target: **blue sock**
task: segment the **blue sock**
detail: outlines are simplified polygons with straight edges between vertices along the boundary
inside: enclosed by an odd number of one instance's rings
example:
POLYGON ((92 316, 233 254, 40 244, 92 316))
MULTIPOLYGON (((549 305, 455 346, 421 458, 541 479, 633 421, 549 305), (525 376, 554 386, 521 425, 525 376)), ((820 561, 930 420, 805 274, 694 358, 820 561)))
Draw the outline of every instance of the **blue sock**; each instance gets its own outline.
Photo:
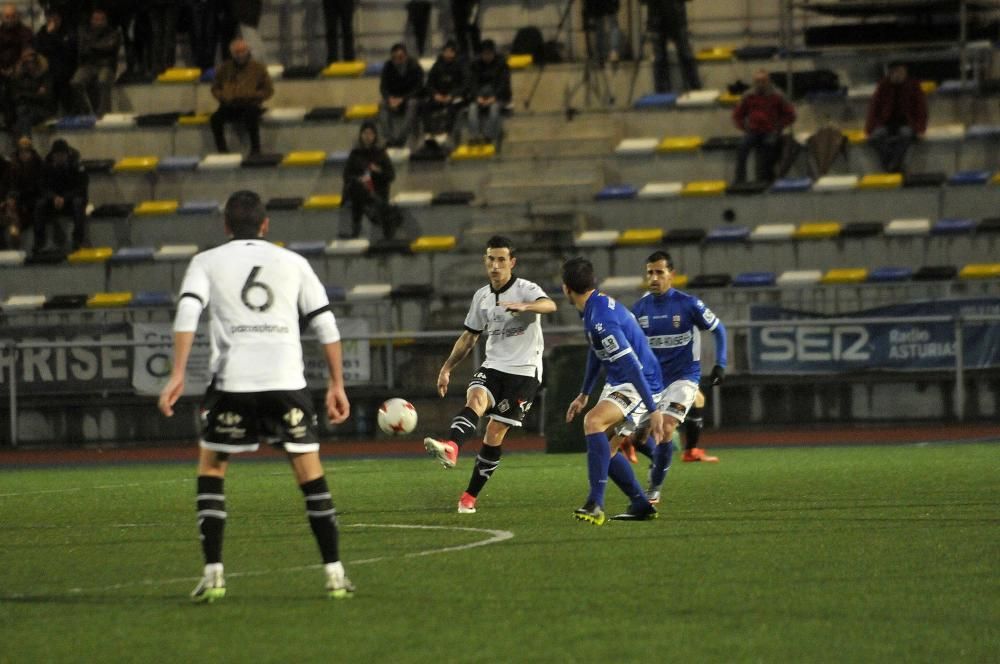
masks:
POLYGON ((586 435, 587 447, 588 478, 590 485, 590 491, 586 502, 593 502, 602 507, 604 503, 605 491, 607 485, 610 456, 610 445, 606 434, 604 432, 586 435))
POLYGON ((673 444, 671 440, 667 440, 658 444, 654 452, 653 459, 653 465, 650 471, 650 490, 659 490, 665 479, 669 470, 671 464, 673 453, 673 444))
POLYGON ((652 436, 648 436, 644 443, 635 445, 636 450, 648 458, 652 459, 654 454, 655 446, 652 436))
POLYGON ((631 465, 625 457, 619 452, 614 455, 610 460, 608 472, 609 476, 624 494, 629 498, 632 503, 645 503, 645 493, 636 477, 631 465))

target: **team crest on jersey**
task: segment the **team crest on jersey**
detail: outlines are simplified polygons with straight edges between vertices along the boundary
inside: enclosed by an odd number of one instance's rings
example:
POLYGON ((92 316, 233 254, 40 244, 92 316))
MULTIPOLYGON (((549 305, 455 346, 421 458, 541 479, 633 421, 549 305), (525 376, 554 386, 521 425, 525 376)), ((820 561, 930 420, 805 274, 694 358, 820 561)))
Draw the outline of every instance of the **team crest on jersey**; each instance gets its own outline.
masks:
POLYGON ((232 427, 239 424, 242 420, 242 417, 236 413, 227 411, 217 414, 216 420, 221 424, 228 427, 232 427))
POLYGON ((517 400, 519 409, 525 414, 529 411, 532 406, 533 401, 528 401, 520 399, 517 400))
POLYGON ((304 418, 304 413, 301 409, 295 408, 291 408, 283 417, 283 419, 289 426, 294 427, 298 426, 304 418))
POLYGON ((504 399, 496 407, 499 413, 506 413, 510 408, 510 404, 508 400, 504 399))
POLYGON ((646 314, 637 318, 638 324, 639 322, 640 327, 645 328, 649 328, 649 318, 646 314))
POLYGON ((672 318, 673 327, 676 329, 676 328, 680 328, 681 324, 681 317, 679 314, 675 314, 672 318))

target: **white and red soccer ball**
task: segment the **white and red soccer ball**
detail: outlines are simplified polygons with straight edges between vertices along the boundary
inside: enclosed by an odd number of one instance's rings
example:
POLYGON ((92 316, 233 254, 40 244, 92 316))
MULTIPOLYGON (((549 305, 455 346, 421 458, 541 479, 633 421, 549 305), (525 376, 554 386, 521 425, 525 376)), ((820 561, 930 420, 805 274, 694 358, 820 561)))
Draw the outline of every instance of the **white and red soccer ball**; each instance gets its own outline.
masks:
POLYGON ((391 398, 382 403, 378 411, 377 422, 380 429, 385 433, 391 435, 402 435, 410 433, 415 429, 418 419, 416 410, 412 404, 403 398, 391 398))

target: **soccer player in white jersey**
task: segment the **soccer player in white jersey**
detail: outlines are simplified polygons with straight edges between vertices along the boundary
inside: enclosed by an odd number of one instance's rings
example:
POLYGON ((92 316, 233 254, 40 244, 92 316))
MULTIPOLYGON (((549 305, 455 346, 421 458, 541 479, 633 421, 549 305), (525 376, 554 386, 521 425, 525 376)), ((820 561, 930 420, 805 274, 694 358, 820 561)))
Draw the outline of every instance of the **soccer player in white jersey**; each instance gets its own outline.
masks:
POLYGON ((541 381, 544 344, 539 315, 556 311, 556 305, 536 283, 512 275, 516 262, 515 251, 510 238, 494 236, 487 241, 484 262, 490 283, 475 292, 464 324, 465 328, 439 372, 437 387, 441 398, 447 394, 451 372, 471 351, 483 333, 487 334, 486 359, 473 376, 467 389, 465 407, 452 419, 448 439, 424 438, 425 449, 448 469, 455 466, 460 448, 468 436, 476 431, 479 418, 485 414, 489 419, 483 441, 469 483, 458 504, 458 513, 475 513, 477 496, 500 463, 503 439, 511 427, 519 427, 531 406, 541 381))
POLYGON ((316 414, 305 382, 299 324, 311 326, 321 343, 330 374, 325 403, 328 418, 336 424, 347 420, 351 408, 344 389, 340 334, 324 288, 306 260, 263 239, 270 226, 260 197, 251 191, 239 191, 231 196, 225 206, 225 230, 231 241, 193 257, 183 280, 174 326, 174 357, 171 375, 159 398, 159 409, 169 418, 184 389, 186 367, 201 313, 207 307, 210 312, 211 368, 212 378, 201 409, 202 428, 197 483, 198 520, 205 563, 203 578, 191 594, 195 602, 211 602, 226 595, 221 554, 226 513, 223 484, 230 454, 255 451, 262 440, 285 450, 304 496, 307 517, 323 558, 327 593, 332 598, 347 598, 355 592, 339 558, 336 514, 319 455, 316 414))

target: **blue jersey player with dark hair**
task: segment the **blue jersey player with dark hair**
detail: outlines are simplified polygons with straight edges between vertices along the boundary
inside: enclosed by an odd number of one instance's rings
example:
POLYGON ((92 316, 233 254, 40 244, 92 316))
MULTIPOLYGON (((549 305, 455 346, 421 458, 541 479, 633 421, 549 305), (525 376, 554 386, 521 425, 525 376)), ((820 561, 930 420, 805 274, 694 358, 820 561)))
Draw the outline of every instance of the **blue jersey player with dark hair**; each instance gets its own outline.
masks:
POLYGON ((597 525, 605 522, 604 505, 605 489, 609 476, 629 498, 631 502, 626 512, 613 518, 625 520, 644 520, 656 517, 656 510, 647 499, 627 459, 611 446, 607 432, 613 429, 617 440, 641 427, 650 432, 656 442, 663 439, 664 415, 660 410, 664 395, 659 366, 635 317, 627 308, 596 289, 593 265, 585 258, 574 258, 564 264, 562 274, 563 292, 581 314, 589 345, 586 373, 580 393, 568 407, 566 418, 567 423, 585 409, 602 367, 606 373, 605 385, 598 402, 584 417, 584 426, 587 442, 588 472, 590 491, 585 504, 573 513, 577 519, 597 525))
MULTIPOLYGON (((633 305, 632 311, 646 336, 660 368, 665 391, 664 442, 657 444, 647 439, 641 431, 636 440, 638 448, 653 459, 647 496, 655 505, 659 500, 661 487, 672 459, 673 446, 670 440, 675 430, 689 415, 696 416, 700 425, 700 409, 695 408, 701 376, 701 331, 711 332, 715 342, 715 364, 711 373, 711 384, 718 385, 724 380, 727 354, 726 333, 724 325, 700 299, 672 287, 674 266, 669 253, 658 251, 648 257, 646 264, 646 278, 649 291, 633 305)), ((717 461, 697 448, 685 452, 685 460, 717 461)), ((690 443, 691 428, 687 432, 690 443)))

